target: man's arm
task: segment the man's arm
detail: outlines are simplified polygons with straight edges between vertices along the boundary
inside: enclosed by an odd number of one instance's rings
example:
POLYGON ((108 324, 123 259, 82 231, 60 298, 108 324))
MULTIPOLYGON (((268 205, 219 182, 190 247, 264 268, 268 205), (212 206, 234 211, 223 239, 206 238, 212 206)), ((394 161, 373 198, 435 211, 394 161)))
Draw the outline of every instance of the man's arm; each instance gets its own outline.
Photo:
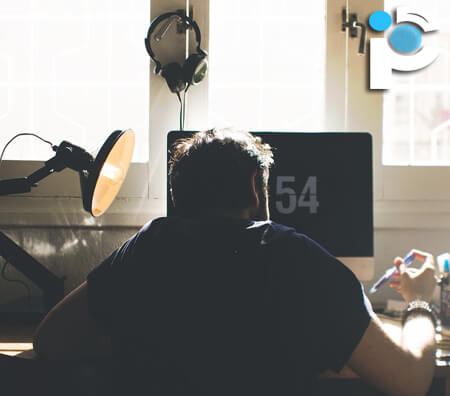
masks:
MULTIPOLYGON (((424 395, 430 386, 434 372, 435 358, 435 331, 433 322, 429 316, 418 311, 409 316, 403 328, 401 342, 396 342, 389 337, 376 317, 372 318, 366 331, 350 358, 348 365, 363 379, 390 395, 424 395)), ((396 259, 396 264, 399 269, 400 279, 393 282, 408 303, 416 299, 430 301, 436 282, 434 278, 434 267, 432 255, 417 251, 417 257, 423 259, 425 262, 420 271, 407 270, 402 260, 396 259)))
POLYGON ((352 354, 348 363, 351 369, 363 379, 390 395, 424 395, 430 386, 434 371, 434 355, 435 351, 434 342, 434 328, 430 318, 421 315, 410 319, 403 330, 403 341, 402 345, 394 342, 385 332, 376 320, 371 320, 369 326, 359 344, 352 354))
POLYGON ((104 332, 88 309, 88 287, 87 282, 83 282, 81 285, 70 293, 49 312, 40 324, 35 333, 33 341, 34 350, 39 357, 52 360, 70 360, 88 358, 96 358, 107 357, 111 355, 111 349, 110 338, 104 332))

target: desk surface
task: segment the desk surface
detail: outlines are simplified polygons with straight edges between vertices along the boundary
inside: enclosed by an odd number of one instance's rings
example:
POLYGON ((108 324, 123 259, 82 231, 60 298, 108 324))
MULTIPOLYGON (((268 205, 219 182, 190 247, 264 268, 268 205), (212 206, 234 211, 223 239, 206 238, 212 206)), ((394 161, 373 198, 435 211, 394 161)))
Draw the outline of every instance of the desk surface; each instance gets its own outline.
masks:
POLYGON ((10 356, 14 356, 25 351, 33 349, 32 340, 33 334, 37 326, 38 325, 22 325, 4 324, 0 324, 0 353, 5 354, 10 356))
MULTIPOLYGON (((25 358, 31 358, 35 355, 32 352, 32 338, 37 325, 0 324, 0 353, 12 356, 20 355, 25 358)), ((437 360, 435 372, 435 378, 445 378, 446 384, 446 394, 450 396, 450 367, 449 362, 441 363, 437 360)), ((389 318, 381 317, 387 331, 394 337, 400 337, 401 330, 398 322, 389 318)), ((327 371, 326 378, 357 378, 356 374, 352 372, 349 368, 345 368, 338 374, 327 371)))
MULTIPOLYGON (((33 348, 32 343, 33 334, 38 324, 0 324, 0 353, 3 353, 13 355, 33 348)), ((392 319, 384 316, 380 316, 387 331, 394 339, 398 340, 400 339, 401 331, 398 320, 392 319)), ((446 373, 446 376, 450 376, 450 362, 437 359, 436 364, 437 373, 446 373)), ((441 348, 438 344, 438 351, 450 352, 448 344, 441 348)))
MULTIPOLYGON (((437 333, 436 338, 437 345, 436 360, 436 373, 442 373, 441 377, 442 376, 446 376, 450 377, 450 361, 448 361, 448 358, 441 358, 439 357, 447 355, 450 350, 449 344, 448 337, 444 337, 437 333)), ((401 338, 401 328, 400 319, 395 319, 382 315, 378 315, 382 321, 385 329, 392 338, 398 342, 400 342, 401 338)))

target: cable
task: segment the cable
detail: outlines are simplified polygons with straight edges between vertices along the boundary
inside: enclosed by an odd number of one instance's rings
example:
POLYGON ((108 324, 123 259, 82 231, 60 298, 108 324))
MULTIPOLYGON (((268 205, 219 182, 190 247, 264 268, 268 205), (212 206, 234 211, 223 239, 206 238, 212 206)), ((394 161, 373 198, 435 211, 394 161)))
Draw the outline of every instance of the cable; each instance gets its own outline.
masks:
POLYGON ((39 139, 48 144, 52 147, 52 149, 56 151, 57 147, 58 146, 53 145, 50 141, 48 141, 37 135, 33 133, 19 133, 9 140, 4 147, 0 156, 0 168, 1 166, 1 165, 5 151, 9 144, 15 139, 20 136, 33 136, 39 139))
POLYGON ((182 125, 182 130, 184 130, 185 115, 185 99, 186 91, 185 89, 183 96, 183 100, 181 105, 181 109, 182 125))
POLYGON ((9 282, 18 283, 25 287, 27 291, 27 299, 28 307, 30 312, 32 311, 31 292, 30 288, 29 287, 25 282, 21 280, 11 279, 7 278, 5 273, 8 262, 9 261, 5 260, 1 271, 1 276, 4 280, 9 282))
POLYGON ((190 85, 189 83, 184 91, 183 100, 183 128, 184 130, 185 117, 185 113, 186 97, 186 93, 190 86, 190 85))
POLYGON ((180 108, 179 123, 179 127, 180 131, 183 131, 184 127, 183 122, 183 105, 181 97, 179 92, 176 92, 178 99, 180 103, 180 108))
POLYGON ((183 100, 179 92, 176 92, 178 99, 180 103, 180 110, 179 123, 179 127, 180 131, 184 131, 185 115, 186 93, 190 86, 190 84, 188 84, 183 94, 183 100))

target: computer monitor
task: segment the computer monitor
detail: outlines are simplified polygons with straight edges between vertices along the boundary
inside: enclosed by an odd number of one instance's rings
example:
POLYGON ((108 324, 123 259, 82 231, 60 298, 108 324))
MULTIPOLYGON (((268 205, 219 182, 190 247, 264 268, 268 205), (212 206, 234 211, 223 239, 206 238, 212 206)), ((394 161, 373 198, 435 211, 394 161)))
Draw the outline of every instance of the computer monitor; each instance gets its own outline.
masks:
MULTIPOLYGON (((270 217, 272 221, 290 226, 314 239, 350 268, 360 280, 370 280, 373 276, 374 265, 373 224, 372 140, 370 133, 346 133, 268 132, 251 132, 273 147, 274 161, 269 180, 269 201, 270 217)), ((167 146, 169 151, 176 139, 189 136, 194 132, 170 131, 167 138, 167 146)), ((168 184, 167 215, 176 214, 170 196, 168 184)))

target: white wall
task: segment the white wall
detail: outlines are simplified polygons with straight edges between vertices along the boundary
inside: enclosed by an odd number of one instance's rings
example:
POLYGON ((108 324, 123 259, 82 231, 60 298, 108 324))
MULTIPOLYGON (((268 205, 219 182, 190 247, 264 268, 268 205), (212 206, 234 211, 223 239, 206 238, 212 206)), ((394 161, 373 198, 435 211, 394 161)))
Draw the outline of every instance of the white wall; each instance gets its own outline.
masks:
MULTIPOLYGON (((108 228, 46 227, 39 228, 33 227, 16 227, 14 228, 2 228, 1 231, 58 277, 66 277, 65 283, 65 293, 68 293, 84 281, 89 271, 100 262, 113 250, 118 247, 137 231, 137 228, 108 228)), ((23 286, 15 282, 8 282, 0 277, 0 311, 29 311, 26 299, 27 292, 23 286)), ((25 281, 30 287, 33 300, 40 301, 41 291, 11 265, 9 263, 5 272, 8 279, 19 279, 25 281)), ((33 310, 39 310, 38 306, 34 303, 33 310)), ((3 268, 3 260, 0 258, 0 264, 3 268)))

